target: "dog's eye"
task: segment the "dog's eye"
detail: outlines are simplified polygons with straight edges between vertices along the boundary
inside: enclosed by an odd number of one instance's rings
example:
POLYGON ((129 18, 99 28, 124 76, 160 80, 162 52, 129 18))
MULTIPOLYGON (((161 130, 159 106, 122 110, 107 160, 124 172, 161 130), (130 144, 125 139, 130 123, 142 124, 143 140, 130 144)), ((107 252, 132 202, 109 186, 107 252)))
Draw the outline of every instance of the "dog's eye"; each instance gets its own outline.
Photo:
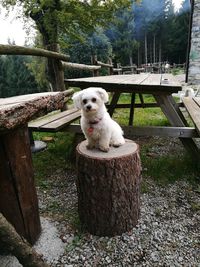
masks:
POLYGON ((92 102, 96 102, 96 98, 92 98, 92 102))
POLYGON ((83 102, 83 104, 86 104, 87 103, 87 99, 84 99, 83 102))

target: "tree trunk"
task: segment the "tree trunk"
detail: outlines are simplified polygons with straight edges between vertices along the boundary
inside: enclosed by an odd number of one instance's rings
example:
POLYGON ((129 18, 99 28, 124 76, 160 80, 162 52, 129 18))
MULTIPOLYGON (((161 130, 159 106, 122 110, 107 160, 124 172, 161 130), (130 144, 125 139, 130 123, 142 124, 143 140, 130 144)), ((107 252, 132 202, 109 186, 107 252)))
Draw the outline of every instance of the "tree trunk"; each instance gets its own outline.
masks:
MULTIPOLYGON (((67 88, 65 88, 64 79, 64 73, 62 63, 60 60, 56 60, 54 59, 48 58, 47 68, 48 77, 53 89, 53 91, 63 91, 67 88)), ((46 46, 46 49, 52 51, 59 53, 59 47, 57 43, 53 43, 55 44, 50 44, 46 46)))
POLYGON ((11 254, 15 256, 23 266, 28 267, 48 267, 49 265, 43 261, 41 255, 38 254, 30 245, 26 240, 21 238, 16 232, 13 226, 10 224, 8 222, 2 214, 0 212, 0 243, 3 249, 3 251, 11 254))
POLYGON ((145 63, 147 66, 148 60, 147 47, 147 35, 145 31, 145 63))
POLYGON ((156 36, 154 33, 153 40, 153 63, 156 63, 156 36))
MULTIPOLYGON (((48 1, 43 3, 43 5, 41 5, 41 9, 40 9, 36 12, 32 12, 30 13, 30 17, 34 20, 37 26, 37 27, 41 34, 43 39, 43 46, 48 50, 56 52, 59 52, 58 37, 58 25, 56 13, 55 11, 57 11, 61 10, 61 1, 59 0, 53 0, 49 5, 48 1)), ((65 89, 64 78, 64 74, 61 61, 48 58, 47 68, 47 72, 49 80, 53 89, 53 91, 64 91, 65 89)))
POLYGON ((109 152, 105 153, 98 150, 88 150, 86 147, 87 141, 80 143, 77 147, 77 167, 78 171, 77 180, 78 202, 78 210, 81 223, 82 223, 91 234, 102 236, 112 236, 121 234, 132 229, 137 224, 139 215, 139 194, 141 175, 141 169, 138 145, 132 141, 126 139, 126 143, 122 146, 118 148, 111 147, 109 152))

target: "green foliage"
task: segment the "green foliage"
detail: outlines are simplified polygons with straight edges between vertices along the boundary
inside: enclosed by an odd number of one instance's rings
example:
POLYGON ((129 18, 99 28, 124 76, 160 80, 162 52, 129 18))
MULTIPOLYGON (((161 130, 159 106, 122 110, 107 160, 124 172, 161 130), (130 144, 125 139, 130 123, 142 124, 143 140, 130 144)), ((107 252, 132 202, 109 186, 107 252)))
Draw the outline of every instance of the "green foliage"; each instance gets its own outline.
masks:
POLYGON ((135 39, 134 34, 134 18, 132 10, 127 8, 128 9, 124 9, 120 10, 115 14, 116 18, 114 22, 111 26, 106 32, 106 34, 112 43, 115 60, 116 62, 120 62, 123 65, 127 65, 132 64, 132 57, 135 52, 137 49, 138 45, 135 39))
POLYGON ((113 15, 118 8, 126 7, 131 4, 129 0, 119 0, 111 1, 113 0, 96 1, 98 0, 86 1, 70 0, 66 1, 56 0, 45 0, 41 1, 33 0, 29 1, 15 0, 12 1, 8 0, 3 0, 2 3, 5 7, 9 8, 11 6, 18 4, 22 5, 23 11, 23 15, 31 17, 36 23, 38 29, 43 37, 43 41, 45 45, 57 42, 58 40, 58 34, 67 34, 67 36, 79 37, 81 33, 85 33, 92 32, 98 25, 104 26, 113 19, 113 15))
POLYGON ((0 97, 7 97, 19 95, 39 92, 41 89, 38 85, 33 74, 30 72, 27 66, 31 59, 29 57, 21 56, 1 56, 0 59, 0 97))
MULTIPOLYGON (((112 56, 112 47, 110 42, 107 36, 103 33, 103 29, 99 27, 98 27, 94 33, 85 35, 84 37, 84 41, 80 41, 72 39, 65 37, 66 38, 65 43, 65 47, 67 43, 67 48, 64 47, 62 50, 65 53, 70 55, 70 61, 78 63, 87 64, 91 65, 91 59, 92 55, 97 55, 98 60, 103 62, 107 62, 108 58, 112 56)), ((87 71, 80 71, 67 69, 65 72, 66 77, 70 78, 71 77, 76 77, 91 76, 91 72, 87 71)))

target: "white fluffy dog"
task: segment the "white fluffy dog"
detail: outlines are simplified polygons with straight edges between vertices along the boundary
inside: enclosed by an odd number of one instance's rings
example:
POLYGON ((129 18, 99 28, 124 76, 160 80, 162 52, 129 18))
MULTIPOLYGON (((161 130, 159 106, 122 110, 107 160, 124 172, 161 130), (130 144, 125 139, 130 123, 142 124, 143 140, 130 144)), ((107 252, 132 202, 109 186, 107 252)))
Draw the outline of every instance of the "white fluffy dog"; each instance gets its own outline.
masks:
POLYGON ((107 152, 109 151, 109 146, 119 147, 125 143, 123 136, 123 132, 120 126, 113 120, 111 118, 107 111, 104 103, 108 102, 108 94, 104 89, 96 87, 90 87, 74 94, 72 98, 74 102, 75 108, 81 109, 82 113, 81 120, 81 128, 88 142, 87 148, 90 149, 94 148, 98 148, 102 151, 107 152))

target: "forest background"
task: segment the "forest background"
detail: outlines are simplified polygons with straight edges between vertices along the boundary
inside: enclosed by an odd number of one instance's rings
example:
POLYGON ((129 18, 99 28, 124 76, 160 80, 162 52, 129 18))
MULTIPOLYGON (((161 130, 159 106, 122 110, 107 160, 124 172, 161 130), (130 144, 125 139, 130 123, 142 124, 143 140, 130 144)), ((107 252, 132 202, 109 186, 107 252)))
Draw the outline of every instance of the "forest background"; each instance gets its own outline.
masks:
MULTIPOLYGON (((172 0, 112 1, 106 0, 104 5, 99 5, 98 1, 91 1, 91 5, 88 5, 87 1, 67 1, 69 5, 61 5, 61 1, 57 0, 39 1, 32 0, 32 1, 3 1, 3 5, 8 9, 17 4, 23 3, 23 18, 31 17, 36 23, 37 34, 34 43, 33 47, 48 47, 49 43, 59 43, 60 51, 71 56, 69 62, 91 64, 91 57, 97 55, 98 60, 105 62, 110 58, 115 66, 119 63, 124 66, 134 64, 139 65, 152 63, 165 62, 181 64, 186 62, 188 39, 190 11, 190 0, 184 0, 180 9, 176 12, 172 0), (46 17, 42 17, 43 20, 41 24, 41 11, 46 12, 46 17), (38 8, 36 2, 41 4, 38 8), (44 32, 44 24, 46 28, 44 32)), ((0 56, 0 97, 6 97, 45 91, 49 91, 51 88, 46 69, 47 64, 45 59, 27 56, 0 56)), ((88 72, 67 70, 65 74, 67 78, 74 77, 89 76, 92 74, 88 72)))

